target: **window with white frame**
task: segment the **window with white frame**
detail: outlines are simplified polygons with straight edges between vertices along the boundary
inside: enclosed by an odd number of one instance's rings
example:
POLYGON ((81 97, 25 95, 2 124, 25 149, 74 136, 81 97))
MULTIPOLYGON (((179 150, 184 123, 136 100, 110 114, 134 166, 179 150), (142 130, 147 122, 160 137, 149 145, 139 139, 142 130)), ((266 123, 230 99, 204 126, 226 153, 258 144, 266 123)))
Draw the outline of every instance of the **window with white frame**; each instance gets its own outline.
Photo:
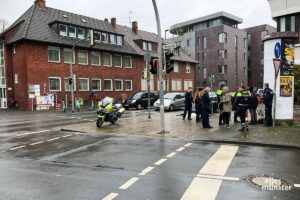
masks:
POLYGON ((280 20, 280 32, 285 32, 286 30, 286 18, 285 17, 281 17, 280 20))
POLYGON ((87 78, 79 78, 79 91, 89 91, 89 79, 87 78))
POLYGON ((227 74, 227 65, 218 65, 218 73, 221 74, 227 74))
POLYGON ((191 68, 190 63, 186 63, 186 73, 191 73, 191 68))
POLYGON ((218 34, 219 42, 220 43, 227 43, 227 33, 220 33, 218 34))
MULTIPOLYGON (((64 83, 65 91, 71 91, 71 85, 69 83, 69 79, 67 76, 64 80, 64 83)), ((73 81, 73 90, 76 91, 76 77, 73 81)))
POLYGON ((101 79, 92 79, 92 91, 101 91, 101 79))
POLYGON ((102 42, 104 43, 108 43, 108 33, 104 33, 100 34, 102 35, 102 42))
POLYGON ((94 34, 94 38, 95 42, 101 42, 101 32, 99 32, 95 31, 94 34))
POLYGON ((110 34, 110 43, 112 44, 116 44, 116 35, 112 34, 110 34))
POLYGON ((60 24, 59 27, 59 34, 62 36, 67 36, 68 35, 67 32, 67 26, 62 24, 60 24))
POLYGON ((117 36, 117 45, 123 45, 123 37, 121 36, 117 36))
POLYGON ((148 47, 147 42, 143 41, 143 50, 148 50, 148 47))
POLYGON ((152 43, 148 43, 148 50, 151 51, 152 51, 152 43))
POLYGON ((132 68, 132 58, 129 56, 124 56, 125 69, 126 68, 132 68))
POLYGON ((82 28, 77 28, 77 37, 80 39, 84 39, 85 37, 84 31, 86 31, 82 28))
MULTIPOLYGON (((0 42, 0 84, 1 86, 5 86, 6 85, 5 66, 4 59, 5 61, 4 52, 4 43, 0 42)), ((18 77, 17 75, 17 79, 15 75, 15 83, 18 84, 18 77)))
POLYGON ((103 65, 106 66, 111 67, 112 65, 112 58, 111 54, 104 54, 106 53, 102 54, 103 56, 103 65))
POLYGON ((115 91, 123 91, 123 80, 121 79, 115 79, 115 91))
POLYGON ((202 38, 202 47, 203 49, 207 49, 207 38, 208 37, 204 36, 202 38))
MULTIPOLYGON (((148 86, 147 82, 147 78, 146 77, 142 77, 141 80, 141 89, 142 91, 146 91, 147 89, 147 84, 148 86)), ((154 90, 154 80, 152 79, 150 79, 150 90, 154 90)))
POLYGON ((74 63, 74 59, 75 55, 74 57, 74 51, 72 55, 72 49, 66 48, 63 49, 64 53, 64 63, 71 63, 71 61, 74 65, 75 61, 74 63))
POLYGON ((104 79, 104 91, 112 91, 112 79, 104 79))
POLYGON ((150 42, 143 41, 143 50, 147 50, 152 51, 152 43, 150 42))
POLYGON ((186 90, 190 87, 193 87, 193 82, 190 80, 184 80, 184 90, 186 90))
POLYGON ((181 86, 182 82, 181 80, 172 80, 172 91, 181 91, 182 89, 182 84, 181 86))
POLYGON ((132 86, 132 80, 125 80, 124 83, 125 87, 125 91, 132 91, 133 87, 132 86))
POLYGON ((218 54, 219 58, 225 59, 226 57, 227 59, 227 50, 221 49, 223 50, 218 50, 218 54))
POLYGON ((60 48, 58 47, 50 47, 49 45, 48 50, 48 61, 50 62, 54 62, 59 63, 60 61, 60 48))
POLYGON ((69 26, 68 29, 68 36, 71 37, 76 38, 76 28, 72 26, 69 26))
POLYGON ((98 52, 91 52, 91 65, 98 66, 100 66, 100 53, 98 52))
POLYGON ((117 67, 122 67, 122 56, 120 55, 114 55, 114 66, 117 67))
POLYGON ((57 91, 61 91, 61 78, 59 77, 49 77, 49 91, 53 92, 57 91))
POLYGON ((88 52, 83 50, 78 50, 78 64, 84 65, 88 65, 88 52))
POLYGON ((179 70, 179 63, 178 62, 174 62, 173 68, 174 66, 174 72, 177 72, 178 74, 179 70))

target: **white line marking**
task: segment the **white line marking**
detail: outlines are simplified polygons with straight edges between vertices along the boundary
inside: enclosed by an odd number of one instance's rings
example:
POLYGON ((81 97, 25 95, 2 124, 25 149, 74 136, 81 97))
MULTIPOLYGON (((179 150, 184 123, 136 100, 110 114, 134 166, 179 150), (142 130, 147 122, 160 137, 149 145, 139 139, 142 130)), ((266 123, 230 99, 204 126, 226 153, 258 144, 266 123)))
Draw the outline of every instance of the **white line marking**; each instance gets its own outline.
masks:
POLYGON ((199 174, 196 176, 201 178, 216 179, 223 180, 234 181, 238 181, 241 179, 234 177, 219 176, 211 175, 199 174))
POLYGON ((60 137, 56 137, 58 138, 55 138, 47 140, 47 141, 51 142, 49 141, 54 141, 60 139, 60 137))
POLYGON ((4 150, 0 152, 0 154, 3 153, 7 152, 4 150))
POLYGON ((117 193, 110 193, 110 194, 103 198, 102 200, 112 200, 120 194, 117 193))
POLYGON ((72 134, 67 135, 61 137, 64 138, 72 136, 72 134))
POLYGON ((184 147, 181 147, 175 151, 180 152, 186 148, 184 147))
POLYGON ((184 145, 184 147, 188 147, 192 145, 192 143, 188 143, 184 145))
POLYGON ((17 147, 12 148, 9 150, 13 150, 20 149, 25 147, 27 146, 19 146, 17 147))
POLYGON ((32 146, 44 143, 44 141, 39 141, 41 142, 38 142, 30 144, 28 145, 32 146))
POLYGON ((75 118, 81 120, 83 118, 75 118))
POLYGON ((28 135, 40 133, 48 132, 51 130, 43 130, 41 131, 31 132, 22 134, 18 134, 17 137, 28 135))
POLYGON ((160 165, 166 161, 168 160, 166 159, 161 159, 159 160, 153 164, 157 165, 160 165))
POLYGON ((170 158, 176 155, 178 153, 175 152, 173 152, 168 155, 166 157, 170 158))
MULTIPOLYGON (((215 200, 222 183, 222 180, 217 179, 205 178, 195 177, 188 188, 185 192, 181 199, 182 200, 215 200)), ((238 146, 226 145, 222 145, 217 151, 206 163, 199 172, 199 174, 209 174, 212 176, 224 176, 229 167, 230 164, 236 154, 238 150, 238 146)))
POLYGON ((150 166, 146 168, 140 173, 138 174, 141 176, 145 175, 154 169, 156 167, 152 167, 150 166))
POLYGON ((138 180, 140 179, 136 177, 134 177, 132 178, 125 183, 121 186, 120 185, 119 189, 126 190, 127 189, 138 180))
POLYGON ((294 187, 300 188, 300 184, 294 184, 294 187))
POLYGON ((33 120, 35 121, 23 121, 11 122, 7 122, 1 123, 0 127, 1 126, 3 125, 7 125, 14 124, 12 125, 26 123, 31 122, 35 122, 38 120, 33 120))

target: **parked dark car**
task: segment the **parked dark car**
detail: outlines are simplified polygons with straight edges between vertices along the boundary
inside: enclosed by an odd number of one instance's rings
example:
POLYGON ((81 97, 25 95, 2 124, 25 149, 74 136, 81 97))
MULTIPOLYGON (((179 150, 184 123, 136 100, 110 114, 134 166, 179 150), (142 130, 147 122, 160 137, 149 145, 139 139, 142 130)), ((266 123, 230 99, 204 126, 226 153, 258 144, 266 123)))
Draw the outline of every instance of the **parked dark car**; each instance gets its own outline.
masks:
MULTIPOLYGON (((123 106, 124 108, 128 110, 129 108, 133 108, 140 109, 144 108, 144 109, 148 107, 148 92, 134 92, 124 101, 123 106)), ((153 106, 154 102, 158 99, 156 92, 150 92, 150 106, 153 106)))

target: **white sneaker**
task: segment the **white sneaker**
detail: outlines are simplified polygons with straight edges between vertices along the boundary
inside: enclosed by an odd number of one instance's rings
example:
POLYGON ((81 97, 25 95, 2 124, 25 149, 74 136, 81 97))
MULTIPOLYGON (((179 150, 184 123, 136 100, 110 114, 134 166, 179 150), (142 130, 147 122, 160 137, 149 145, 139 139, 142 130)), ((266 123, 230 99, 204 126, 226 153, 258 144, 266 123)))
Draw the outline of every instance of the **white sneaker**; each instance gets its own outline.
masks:
POLYGON ((232 126, 228 125, 227 124, 226 128, 230 128, 232 126))

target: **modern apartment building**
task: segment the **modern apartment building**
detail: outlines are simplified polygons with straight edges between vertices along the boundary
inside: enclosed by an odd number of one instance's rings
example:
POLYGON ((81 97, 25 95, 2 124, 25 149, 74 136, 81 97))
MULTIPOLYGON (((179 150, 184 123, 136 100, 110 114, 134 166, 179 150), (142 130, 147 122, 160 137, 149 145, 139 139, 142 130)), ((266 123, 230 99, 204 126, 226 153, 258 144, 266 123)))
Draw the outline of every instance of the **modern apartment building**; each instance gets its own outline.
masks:
POLYGON ((196 80, 196 86, 199 87, 212 86, 215 90, 220 87, 221 84, 225 84, 230 87, 231 90, 235 90, 236 87, 242 84, 244 85, 248 85, 248 68, 247 51, 248 47, 247 42, 247 34, 245 30, 238 29, 238 24, 243 23, 242 19, 225 12, 219 12, 217 13, 176 24, 170 27, 170 32, 177 36, 170 39, 180 45, 182 49, 184 49, 187 54, 198 60, 199 64, 197 65, 196 80))

